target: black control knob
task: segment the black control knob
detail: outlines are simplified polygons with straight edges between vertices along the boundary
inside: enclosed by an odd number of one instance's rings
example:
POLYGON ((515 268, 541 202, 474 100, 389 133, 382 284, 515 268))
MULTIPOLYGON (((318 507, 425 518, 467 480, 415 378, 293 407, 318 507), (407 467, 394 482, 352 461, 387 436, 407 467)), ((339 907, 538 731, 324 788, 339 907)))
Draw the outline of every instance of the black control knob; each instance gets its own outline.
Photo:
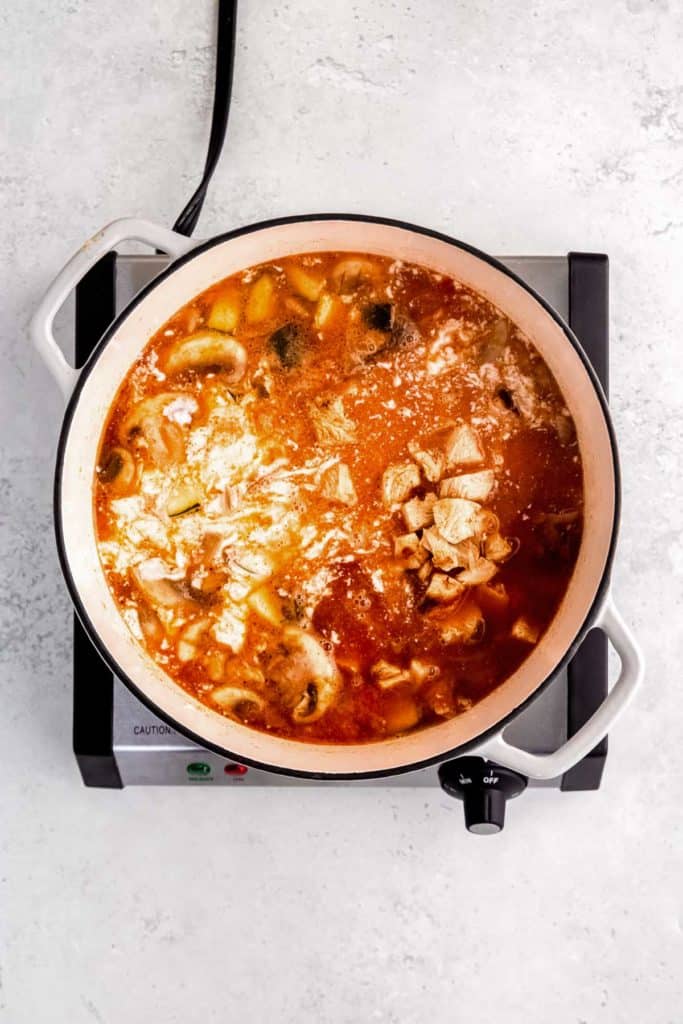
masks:
POLYGON ((514 771, 494 764, 476 756, 464 756, 440 765, 438 772, 440 783, 445 792, 463 801, 466 827, 470 832, 481 835, 498 833, 504 828, 506 801, 521 794, 527 786, 527 779, 514 771))

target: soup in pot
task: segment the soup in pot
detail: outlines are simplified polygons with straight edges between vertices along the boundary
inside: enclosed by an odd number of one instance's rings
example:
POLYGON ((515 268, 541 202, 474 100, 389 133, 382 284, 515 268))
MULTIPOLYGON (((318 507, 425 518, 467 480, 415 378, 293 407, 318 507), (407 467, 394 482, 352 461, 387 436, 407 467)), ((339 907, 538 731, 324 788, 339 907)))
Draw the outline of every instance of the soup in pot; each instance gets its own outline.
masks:
POLYGON ((154 334, 124 380, 105 424, 93 488, 99 556, 115 600, 130 630, 172 680, 214 710, 248 726, 292 739, 334 743, 377 741, 462 715, 512 675, 539 642, 559 607, 574 569, 582 534, 582 465, 573 422, 547 365, 519 329, 478 293, 424 267, 366 254, 321 253, 289 257, 235 274, 195 298, 154 334))

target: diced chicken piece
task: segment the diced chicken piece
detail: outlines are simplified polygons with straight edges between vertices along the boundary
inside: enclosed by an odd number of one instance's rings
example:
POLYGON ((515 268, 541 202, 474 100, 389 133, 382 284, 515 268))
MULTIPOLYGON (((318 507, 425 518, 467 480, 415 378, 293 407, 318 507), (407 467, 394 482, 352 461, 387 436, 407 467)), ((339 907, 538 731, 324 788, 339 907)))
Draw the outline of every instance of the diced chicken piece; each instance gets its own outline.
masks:
POLYGON ((461 498, 479 502, 486 501, 494 485, 495 479, 493 470, 482 470, 477 472, 452 477, 441 480, 439 491, 439 498, 461 498))
POLYGON ((411 676, 410 672, 402 669, 384 660, 380 660, 371 667, 371 675, 374 682, 382 689, 390 689, 402 683, 411 681, 411 676))
POLYGON ((384 472, 382 480, 382 494, 384 503, 389 506, 403 502, 409 497, 413 490, 420 485, 420 473, 418 467, 413 463, 406 463, 391 464, 384 472))
POLYGON ((474 502, 466 499, 456 498, 444 498, 436 501, 433 508, 435 526, 443 538, 454 545, 478 533, 480 506, 474 502))
POLYGON ((463 595, 466 588, 457 578, 451 577, 441 572, 435 572, 432 576, 426 592, 426 597, 439 603, 444 604, 451 603, 463 595))
POLYGON ((337 396, 320 404, 309 403, 309 412, 317 439, 321 444, 334 445, 353 443, 356 439, 356 428, 354 422, 346 416, 341 396, 337 396))
POLYGON ((408 449, 412 457, 422 471, 426 479, 430 482, 434 483, 439 481, 445 472, 446 464, 446 457, 444 452, 435 449, 423 448, 415 440, 408 443, 408 449))
POLYGON ((466 586, 473 586, 486 583, 497 573, 498 569, 495 563, 485 558, 479 558, 471 568, 465 570, 459 574, 458 578, 461 583, 466 586))
POLYGON ((420 539, 416 533, 409 533, 395 538, 394 543, 394 553, 397 558, 401 560, 404 568, 409 569, 419 569, 428 558, 428 553, 420 543, 420 539))
POLYGON ((408 530, 413 531, 429 526, 433 523, 433 507, 436 500, 436 496, 432 494, 427 494, 423 499, 417 498, 413 498, 404 504, 401 511, 403 516, 404 521, 408 530))
POLYGON ((405 732, 417 725, 421 716, 420 710, 415 701, 406 695, 397 696, 385 708, 385 719, 387 732, 393 735, 405 732))
POLYGON ((515 551, 515 545, 513 541, 503 537, 498 532, 486 537, 484 544, 484 553, 487 558, 497 562, 503 561, 510 557, 515 551))
POLYGON ((503 380, 511 396, 514 408, 528 421, 533 423, 537 420, 540 405, 533 379, 522 373, 518 365, 511 359, 505 366, 502 373, 503 380))
POLYGON ((509 596, 503 583, 487 583, 477 587, 476 592, 476 598, 480 606, 485 614, 498 613, 504 612, 507 608, 509 604, 509 596))
POLYGON ((433 567, 431 559, 427 558, 419 568, 416 574, 418 579, 423 583, 427 582, 433 570, 433 567))
POLYGON ((420 686, 429 681, 437 679, 440 674, 439 667, 431 663, 418 658, 412 658, 409 667, 409 671, 413 682, 418 686, 420 686))
POLYGON ((324 474, 321 481, 321 494, 331 501, 351 507, 357 503, 357 496, 348 466, 344 463, 337 463, 329 468, 324 474))
POLYGON ((467 563, 459 546, 453 545, 446 541, 436 529, 430 528, 424 530, 421 540, 422 545, 431 553, 434 566, 445 571, 466 567, 467 563))
POLYGON ((446 440, 445 447, 445 454, 447 467, 462 465, 474 465, 480 463, 483 459, 483 453, 476 435, 472 428, 466 424, 460 424, 451 431, 446 440))
POLYGON ((452 717, 456 712, 457 708, 455 699, 453 693, 453 687, 450 680, 436 677, 438 678, 432 682, 427 683, 421 694, 422 699, 426 702, 433 712, 441 717, 448 718, 452 717))
POLYGON ((462 643, 467 644, 475 644, 483 638, 485 623, 481 610, 473 603, 469 602, 455 609, 439 610, 431 616, 440 634, 442 642, 448 644, 462 643))
POLYGON ((539 629, 522 616, 517 619, 514 623, 511 630, 511 636, 516 639, 533 645, 538 641, 539 635, 539 629))

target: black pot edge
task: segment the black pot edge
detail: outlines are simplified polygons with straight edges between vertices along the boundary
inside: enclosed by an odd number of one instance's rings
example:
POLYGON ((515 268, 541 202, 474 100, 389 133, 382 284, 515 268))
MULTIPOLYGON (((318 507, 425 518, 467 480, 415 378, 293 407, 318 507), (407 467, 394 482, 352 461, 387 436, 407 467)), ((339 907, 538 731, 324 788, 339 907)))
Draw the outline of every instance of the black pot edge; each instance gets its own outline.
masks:
POLYGON ((360 780, 387 777, 419 770, 471 751, 499 732, 541 695, 572 658, 590 629, 608 588, 617 540, 621 505, 621 479, 616 438, 606 398, 596 374, 578 340, 570 328, 544 298, 516 274, 495 258, 470 245, 437 231, 396 219, 356 214, 328 214, 287 215, 255 223, 210 238, 176 259, 137 294, 106 330, 82 370, 67 404, 57 449, 53 498, 55 531, 59 561, 74 608, 92 643, 105 663, 143 705, 168 725, 200 746, 230 760, 279 775, 312 780, 360 780), (615 503, 611 539, 602 577, 592 604, 574 640, 549 676, 541 682, 531 695, 500 721, 465 744, 418 762, 382 770, 350 773, 302 771, 256 761, 211 743, 179 723, 156 706, 122 670, 103 643, 88 616, 70 571, 63 536, 61 510, 61 480, 66 443, 73 414, 83 387, 108 341, 139 303, 159 284, 178 268, 214 246, 230 239, 269 228, 292 223, 335 220, 383 224, 434 238, 456 247, 484 261, 512 279, 533 297, 559 326, 583 363, 601 406, 609 435, 615 482, 615 503))

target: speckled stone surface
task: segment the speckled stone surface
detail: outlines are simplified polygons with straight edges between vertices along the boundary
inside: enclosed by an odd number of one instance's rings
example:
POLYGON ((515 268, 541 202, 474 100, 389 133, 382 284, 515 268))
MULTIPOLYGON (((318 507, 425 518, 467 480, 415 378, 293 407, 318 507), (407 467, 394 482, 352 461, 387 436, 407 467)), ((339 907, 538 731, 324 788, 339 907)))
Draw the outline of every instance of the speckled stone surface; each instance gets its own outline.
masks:
POLYGON ((0 724, 0 1019, 4 1024, 271 1021, 293 1024, 468 1022, 524 1024, 676 1024, 683 1019, 682 727, 683 453, 683 203, 683 12, 679 2, 554 0, 550 3, 421 0, 413 3, 242 2, 231 138, 200 226, 206 234, 273 215, 330 209, 375 212, 437 227, 494 252, 559 253, 574 248, 606 250, 612 261, 612 404, 623 458, 624 514, 614 585, 619 604, 641 638, 648 660, 647 684, 614 734, 603 789, 592 796, 531 792, 510 809, 508 829, 498 838, 468 837, 458 805, 436 792, 156 790, 85 791, 70 750, 70 606, 57 564, 51 525, 51 474, 62 405, 53 384, 28 347, 25 323, 46 283, 80 242, 113 217, 138 213, 170 224, 194 186, 203 157, 211 92, 213 3, 33 1, 1 6, 3 181, 0 442, 1 495, 0 724))

